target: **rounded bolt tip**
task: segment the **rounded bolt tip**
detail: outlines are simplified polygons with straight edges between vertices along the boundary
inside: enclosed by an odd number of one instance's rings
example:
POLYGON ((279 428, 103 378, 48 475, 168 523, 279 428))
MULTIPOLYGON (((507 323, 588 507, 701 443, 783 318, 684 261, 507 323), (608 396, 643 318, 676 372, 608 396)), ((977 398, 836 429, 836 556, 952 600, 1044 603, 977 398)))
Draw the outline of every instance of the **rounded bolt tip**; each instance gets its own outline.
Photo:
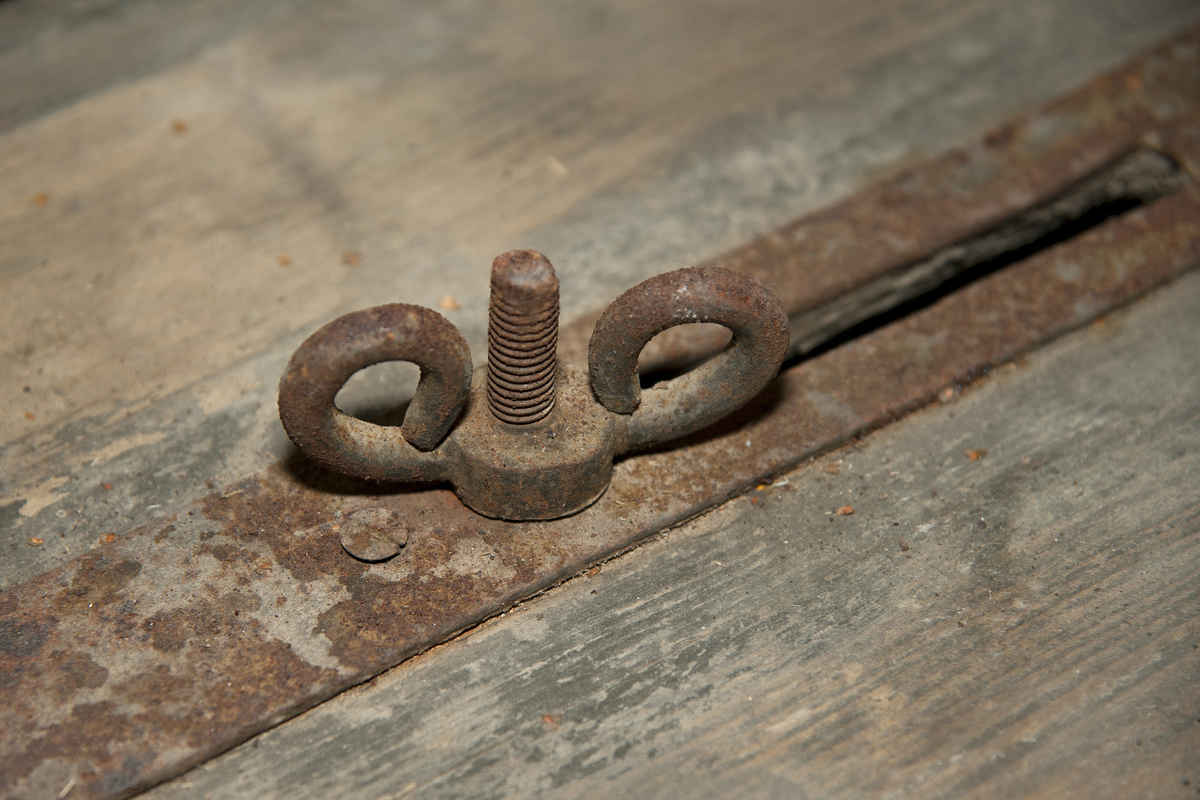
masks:
POLYGON ((553 409, 555 393, 554 373, 555 369, 559 299, 559 284, 553 268, 546 256, 531 250, 517 250, 502 254, 493 261, 489 321, 488 393, 489 407, 496 418, 512 424, 527 424, 543 418, 553 409))
POLYGON ((501 254, 494 259, 491 276, 493 300, 499 299, 508 308, 518 312, 533 312, 550 304, 557 305, 559 283, 550 261, 541 253, 531 250, 515 250, 501 254))

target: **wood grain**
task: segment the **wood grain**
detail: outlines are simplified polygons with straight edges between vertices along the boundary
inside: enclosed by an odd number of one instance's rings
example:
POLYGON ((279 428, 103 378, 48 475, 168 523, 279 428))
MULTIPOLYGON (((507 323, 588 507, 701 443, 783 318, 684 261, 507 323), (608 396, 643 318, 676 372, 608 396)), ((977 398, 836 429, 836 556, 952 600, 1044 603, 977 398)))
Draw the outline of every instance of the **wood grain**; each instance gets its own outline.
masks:
MULTIPOLYGON (((235 14, 226 0, 170 8, 147 0, 121 0, 69 10, 16 1, 0 8, 0 102, 0 232, 0 585, 10 585, 185 504, 204 493, 285 458, 292 452, 274 414, 275 387, 289 353, 319 324, 352 309, 398 300, 439 308, 464 334, 482 362, 488 264, 494 254, 517 245, 548 252, 562 278, 564 323, 578 318, 647 276, 708 257, 847 193, 876 175, 961 142, 1148 46, 1200 13, 1191 0, 971 0, 653 3, 435 2, 318 4, 277 0, 235 14), (459 309, 437 306, 449 294, 459 309)), ((359 383, 394 401, 412 384, 375 374, 359 383)))
POLYGON ((463 13, 432 3, 315 7, 275 25, 254 28, 163 72, 101 93, 8 132, 0 149, 0 290, 11 313, 0 314, 5 386, 17 386, 0 417, 0 441, 39 431, 74 413, 161 396, 220 370, 359 301, 386 269, 404 275, 398 299, 436 304, 421 284, 423 260, 459 261, 461 274, 482 281, 492 256, 589 196, 650 177, 697 132, 730 115, 765 111, 785 100, 820 91, 843 73, 974 15, 996 0, 923 0, 911 9, 892 11, 873 0, 738 4, 608 3, 579 6, 508 0, 463 13), (34 388, 33 421, 16 412, 24 384, 34 388), (347 251, 369 262, 358 270, 341 263, 347 251))
POLYGON ((1120 312, 1000 372, 945 405, 931 408, 764 487, 392 671, 149 793, 149 797, 474 797, 841 798, 1194 797, 1200 777, 1200 503, 1200 275, 1193 274, 1129 311, 1120 312))
MULTIPOLYGON (((730 247, 1060 93, 1198 17, 1191 0, 972 0, 749 2, 265 3, 235 14, 228 0, 207 0, 176 9, 144 0, 39 7, 15 0, 0 5, 0 586, 13 583, 289 454, 273 410, 275 383, 290 350, 319 323, 353 308, 397 299, 432 306, 451 293, 462 307, 444 311, 477 348, 482 343, 487 262, 498 251, 525 244, 549 252, 564 279, 564 322, 604 302, 640 278, 730 247)), ((160 797, 611 797, 1191 797, 1200 783, 1197 460, 1197 287, 1193 277, 1132 316, 1117 316, 950 403, 825 459, 475 631, 153 793, 160 797)))

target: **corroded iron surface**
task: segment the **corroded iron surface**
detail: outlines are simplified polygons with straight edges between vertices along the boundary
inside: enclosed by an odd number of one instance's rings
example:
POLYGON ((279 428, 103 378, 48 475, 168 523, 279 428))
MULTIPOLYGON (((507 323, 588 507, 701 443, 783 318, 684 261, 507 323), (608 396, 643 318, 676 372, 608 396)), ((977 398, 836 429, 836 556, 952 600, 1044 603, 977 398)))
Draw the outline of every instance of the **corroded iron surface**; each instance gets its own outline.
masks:
MULTIPOLYGON (((1144 144, 1164 150, 1194 176, 1196 172, 1197 79, 1194 74, 1196 37, 1193 32, 1129 67, 1098 78, 1085 89, 1053 102, 1036 112, 992 131, 974 146, 953 151, 813 215, 802 218, 721 257, 716 263, 754 276, 775 290, 793 320, 794 333, 802 337, 807 326, 796 322, 840 297, 948 248, 1005 227, 1006 222, 1039 205, 1050 212, 1056 199, 1144 144)), ((1041 232, 1031 225, 1024 241, 1035 239, 1041 232)))
MULTIPOLYGON (((513 521, 554 519, 572 514, 593 503, 607 488, 615 456, 666 442, 703 428, 745 405, 776 375, 788 349, 788 319, 776 297, 752 277, 721 268, 683 269, 650 278, 622 295, 599 322, 592 336, 590 374, 555 361, 558 332, 558 282, 549 260, 535 251, 512 251, 495 258, 492 273, 488 365, 477 371, 473 387, 465 342, 452 325, 432 310, 398 304, 353 312, 331 322, 309 337, 294 354, 280 384, 279 407, 285 430, 305 455, 329 469, 360 478, 393 481, 448 481, 466 506, 485 516, 513 521), (349 417, 334 406, 334 397, 353 372, 380 360, 419 362, 423 376, 400 431, 349 417), (690 322, 720 323, 733 332, 734 344, 702 367, 640 396, 637 355, 655 333, 690 322)), ((374 532, 340 536, 346 551, 365 561, 380 561, 397 553, 399 538, 377 527, 374 532)))
POLYGON ((440 480, 447 476, 438 459, 425 453, 442 441, 468 399, 472 375, 469 347, 457 329, 439 314, 423 307, 405 304, 391 304, 354 312, 335 319, 311 335, 294 353, 281 380, 279 396, 280 417, 289 437, 313 457, 346 474, 395 480, 440 480), (401 428, 387 428, 367 423, 341 412, 333 403, 338 391, 355 372, 373 364, 392 360, 410 361, 421 366, 421 378, 401 428), (392 459, 370 459, 371 454, 390 453, 392 459))
MULTIPOLYGON (((536 592, 783 469, 929 402, 943 388, 963 382, 1195 266, 1200 259, 1200 192, 1189 186, 967 287, 908 317, 785 372, 743 411, 699 435, 617 463, 608 493, 569 520, 513 524, 473 515, 448 490, 408 491, 332 477, 298 462, 282 465, 205 497, 184 515, 139 530, 0 595, 0 796, 54 798, 70 783, 69 797, 121 797, 163 780, 375 674, 536 592), (403 531, 409 542, 393 560, 372 566, 345 557, 338 538, 363 526, 403 531)), ((986 226, 1140 144, 1158 146, 1195 179, 1200 173, 1200 32, 1195 32, 970 147, 756 244, 764 264, 741 252, 743 270, 775 277, 787 294, 825 298, 986 226), (773 262, 789 238, 816 260, 812 270, 800 254, 773 262)))
POLYGON ((496 418, 508 423, 519 425, 534 423, 550 414, 554 406, 559 322, 559 284, 553 267, 545 256, 535 251, 523 250, 503 253, 494 260, 492 269, 488 328, 487 393, 489 409, 496 418))
POLYGON ((589 344, 589 371, 592 388, 599 402, 625 420, 619 452, 635 451, 703 429, 749 402, 774 377, 788 350, 788 320, 778 299, 756 279, 718 267, 680 269, 648 279, 619 296, 598 320, 589 344), (718 323, 732 332, 733 344, 711 360, 679 378, 644 392, 640 389, 638 355, 653 336, 669 328, 690 323, 718 323))

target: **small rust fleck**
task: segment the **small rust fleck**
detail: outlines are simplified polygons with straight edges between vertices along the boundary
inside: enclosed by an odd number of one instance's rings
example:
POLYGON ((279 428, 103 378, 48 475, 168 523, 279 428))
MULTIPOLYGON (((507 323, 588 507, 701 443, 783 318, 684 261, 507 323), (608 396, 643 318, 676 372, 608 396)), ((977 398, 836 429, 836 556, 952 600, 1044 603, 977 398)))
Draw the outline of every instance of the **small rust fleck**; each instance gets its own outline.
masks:
POLYGON ((34 537, 30 537, 28 540, 28 544, 35 547, 43 544, 44 540, 40 538, 34 537))
POLYGON ((837 509, 836 513, 840 516, 846 516, 854 514, 855 512, 854 508, 848 505, 845 505, 837 509))
POLYGON ((601 565, 597 565, 589 569, 586 574, 588 578, 593 578, 600 574, 601 570, 601 565))
POLYGON ((44 208, 48 204, 50 197, 48 193, 43 192, 39 192, 30 197, 28 201, 29 204, 40 208, 44 208))
POLYGON ((279 265, 284 267, 288 266, 292 264, 292 259, 290 255, 286 254, 282 254, 277 257, 277 261, 279 265))
POLYGON ((113 489, 113 483, 103 482, 100 485, 103 490, 107 491, 113 489))
POLYGON ((1010 144, 1016 136, 1018 125, 1014 124, 1006 124, 989 132, 984 138, 985 145, 991 148, 999 148, 1010 144))
POLYGON ((348 266, 357 266, 361 261, 361 255, 358 251, 348 250, 342 253, 341 260, 342 264, 348 266))
POLYGON ((980 448, 981 449, 969 449, 964 451, 964 455, 971 461, 977 461, 982 459, 987 456, 989 450, 980 448))
POLYGON ((180 119, 174 119, 171 124, 172 131, 177 134, 183 134, 187 132, 189 127, 187 121, 180 119))

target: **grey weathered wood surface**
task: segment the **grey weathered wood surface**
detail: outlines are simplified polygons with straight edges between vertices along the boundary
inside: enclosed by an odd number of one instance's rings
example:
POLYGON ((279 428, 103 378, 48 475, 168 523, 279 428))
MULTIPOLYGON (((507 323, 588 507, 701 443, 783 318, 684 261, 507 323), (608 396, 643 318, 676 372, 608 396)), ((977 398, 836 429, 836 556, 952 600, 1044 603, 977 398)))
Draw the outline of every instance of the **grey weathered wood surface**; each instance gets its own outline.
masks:
POLYGON ((152 798, 497 798, 501 797, 822 798, 894 797, 953 798, 1194 798, 1200 785, 1200 430, 1200 273, 998 372, 954 401, 908 418, 656 540, 356 689, 149 793, 152 798))
POLYGON ((452 294, 461 308, 440 310, 465 332, 481 363, 488 266, 492 255, 515 246, 534 246, 549 254, 562 277, 564 322, 600 307, 641 278, 718 253, 916 160, 959 143, 1127 58, 1200 15, 1195 0, 806 0, 752 0, 734 3, 508 0, 496 2, 265 2, 237 12, 228 0, 84 2, 7 0, 0 10, 0 587, 83 553, 103 538, 175 512, 203 493, 275 462, 291 451, 273 410, 276 382, 290 352, 317 325, 354 308, 397 300, 431 306, 452 294))
MULTIPOLYGON (((0 6, 0 583, 10 585, 258 468, 290 452, 274 414, 274 384, 291 349, 319 323, 352 308, 394 300, 432 305, 450 293, 462 307, 444 310, 481 355, 489 258, 515 245, 543 248, 563 276, 565 320, 596 308, 641 277, 714 254, 916 160, 968 139, 1200 17, 1195 0, 880 0, 722 3, 364 2, 167 3, 145 0, 90 4, 9 0, 0 6)), ((1197 566, 1197 279, 1193 279, 994 378, 959 402, 926 413, 660 539, 151 793, 163 797, 525 797, 1194 796, 1200 774, 1197 566), (853 516, 825 513, 849 502, 853 516)))

